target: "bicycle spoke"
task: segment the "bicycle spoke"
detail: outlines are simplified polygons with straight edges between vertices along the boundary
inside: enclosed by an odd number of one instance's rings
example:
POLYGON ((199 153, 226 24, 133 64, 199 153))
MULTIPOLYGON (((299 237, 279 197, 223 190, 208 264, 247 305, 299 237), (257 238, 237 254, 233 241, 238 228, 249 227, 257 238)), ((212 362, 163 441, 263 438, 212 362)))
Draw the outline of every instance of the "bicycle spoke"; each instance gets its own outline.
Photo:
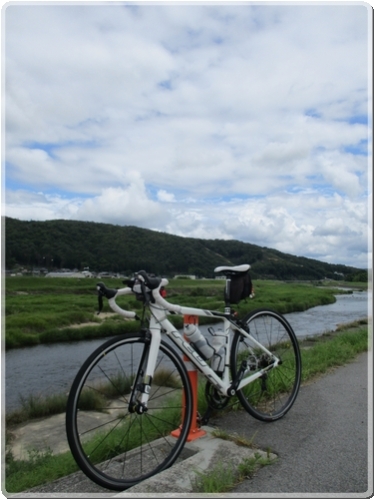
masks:
POLYGON ((122 421, 117 418, 115 418, 113 419, 104 423, 100 424, 99 424, 93 427, 86 431, 80 432, 80 436, 83 436, 88 433, 92 433, 92 432, 97 430, 105 426, 107 426, 113 422, 117 422, 116 426, 120 424, 121 422, 122 421))
POLYGON ((139 399, 138 388, 134 385, 144 353, 145 339, 134 334, 128 334, 108 341, 104 347, 106 355, 102 356, 103 348, 99 349, 91 355, 81 369, 73 385, 68 403, 67 420, 68 439, 73 454, 83 471, 92 479, 107 488, 122 490, 171 465, 176 459, 187 437, 191 416, 190 411, 192 398, 190 383, 182 360, 168 344, 161 343, 148 402, 148 410, 143 413, 137 413, 137 403, 139 399), (78 413, 81 401, 90 392, 100 397, 100 402, 94 402, 92 407, 78 413), (130 393, 135 386, 133 414, 128 409, 130 393), (183 430, 177 439, 170 437, 170 433, 181 425, 183 430))
POLYGON ((248 374, 259 372, 260 377, 250 384, 242 388, 237 394, 241 403, 250 414, 261 420, 275 420, 282 417, 290 409, 293 404, 299 389, 301 372, 301 363, 298 342, 290 326, 283 317, 273 311, 267 310, 259 310, 252 313, 244 320, 247 324, 251 336, 271 352, 272 356, 266 353, 249 339, 243 337, 237 332, 233 341, 231 356, 232 373, 236 373, 241 363, 246 360, 248 364, 248 374), (280 360, 277 366, 273 366, 275 358, 280 360))

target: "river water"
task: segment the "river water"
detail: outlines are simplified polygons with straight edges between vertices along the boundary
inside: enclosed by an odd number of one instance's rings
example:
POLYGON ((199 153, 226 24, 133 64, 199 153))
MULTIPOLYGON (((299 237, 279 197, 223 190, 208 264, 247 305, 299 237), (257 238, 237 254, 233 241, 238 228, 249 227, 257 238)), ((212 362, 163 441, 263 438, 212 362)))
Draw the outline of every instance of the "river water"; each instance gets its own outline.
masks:
MULTIPOLYGON (((68 393, 73 380, 79 368, 85 360, 104 340, 96 339, 97 340, 41 345, 7 351, 5 355, 5 399, 7 412, 17 409, 20 405, 21 398, 31 394, 45 396, 51 394, 64 392, 68 393)), ((338 295, 334 304, 315 307, 303 312, 287 314, 285 316, 299 338, 321 334, 325 332, 335 330, 338 325, 370 316, 369 306, 371 297, 367 292, 356 292, 346 295, 338 295)), ((206 328, 202 327, 202 333, 206 328)))

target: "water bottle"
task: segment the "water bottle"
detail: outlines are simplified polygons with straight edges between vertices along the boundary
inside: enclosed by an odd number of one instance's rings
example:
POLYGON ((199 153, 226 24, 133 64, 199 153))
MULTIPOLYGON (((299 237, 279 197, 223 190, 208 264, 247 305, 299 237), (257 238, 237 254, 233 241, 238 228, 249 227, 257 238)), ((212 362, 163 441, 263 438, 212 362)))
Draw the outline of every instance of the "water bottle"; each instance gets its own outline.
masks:
POLYGON ((211 365, 212 369, 216 372, 221 373, 224 371, 226 350, 225 346, 226 342, 226 336, 221 329, 214 331, 211 327, 208 332, 213 336, 211 344, 214 349, 215 353, 212 360, 211 365))
POLYGON ((215 352, 214 348, 210 345, 205 337, 201 333, 197 325, 191 324, 184 324, 184 333, 188 341, 192 344, 199 355, 205 360, 207 360, 211 358, 215 352))

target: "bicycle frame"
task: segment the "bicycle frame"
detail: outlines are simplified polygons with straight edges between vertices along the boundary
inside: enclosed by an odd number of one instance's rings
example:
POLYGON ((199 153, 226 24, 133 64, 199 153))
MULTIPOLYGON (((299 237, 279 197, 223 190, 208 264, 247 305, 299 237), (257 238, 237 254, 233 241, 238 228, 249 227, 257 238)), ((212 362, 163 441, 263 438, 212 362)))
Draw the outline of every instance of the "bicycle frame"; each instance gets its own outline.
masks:
MULTIPOLYGON (((160 294, 160 288, 168 284, 168 280, 162 279, 158 288, 152 290, 153 301, 148 304, 151 315, 149 323, 149 329, 151 336, 151 342, 149 348, 146 369, 143 375, 143 387, 139 403, 143 406, 147 406, 151 381, 154 375, 156 361, 161 341, 162 334, 166 334, 177 347, 210 382, 222 396, 232 396, 238 390, 251 383, 279 364, 279 359, 252 336, 232 320, 230 314, 196 308, 187 307, 169 303, 160 294), (185 315, 220 319, 223 323, 223 330, 225 337, 225 366, 222 378, 218 376, 215 372, 183 337, 167 318, 171 314, 185 315), (253 374, 240 379, 234 384, 230 377, 230 350, 231 342, 230 334, 239 331, 242 336, 251 341, 253 346, 261 350, 273 359, 273 363, 253 374)), ((124 295, 130 295, 134 293, 131 288, 127 287, 118 290, 115 296, 108 300, 111 309, 124 317, 133 318, 137 317, 134 312, 123 310, 116 302, 117 298, 124 295)))
POLYGON ((81 366, 73 382, 67 402, 66 427, 68 442, 74 458, 84 473, 102 487, 122 491, 166 469, 175 463, 186 441, 194 432, 195 422, 206 426, 213 411, 222 409, 238 402, 249 415, 266 423, 282 418, 294 404, 301 383, 301 357, 297 338, 290 325, 282 315, 270 309, 254 309, 243 319, 238 319, 231 305, 253 294, 248 263, 239 266, 217 267, 214 273, 224 273, 226 278, 223 312, 172 304, 165 299, 164 290, 169 281, 139 270, 123 289, 107 288, 103 282, 97 282, 98 311, 103 309, 103 297, 107 300, 112 310, 125 318, 140 320, 139 331, 135 333, 126 333, 110 339, 95 349, 81 366), (122 309, 120 298, 126 295, 142 300, 143 310, 140 318, 135 312, 122 309), (197 395, 197 370, 203 377, 206 412, 199 418, 197 395), (196 325, 198 316, 218 325, 208 330, 213 340, 203 338, 196 325), (184 329, 179 331, 172 320, 174 314, 184 317, 184 329), (86 405, 92 394, 94 405, 86 405))

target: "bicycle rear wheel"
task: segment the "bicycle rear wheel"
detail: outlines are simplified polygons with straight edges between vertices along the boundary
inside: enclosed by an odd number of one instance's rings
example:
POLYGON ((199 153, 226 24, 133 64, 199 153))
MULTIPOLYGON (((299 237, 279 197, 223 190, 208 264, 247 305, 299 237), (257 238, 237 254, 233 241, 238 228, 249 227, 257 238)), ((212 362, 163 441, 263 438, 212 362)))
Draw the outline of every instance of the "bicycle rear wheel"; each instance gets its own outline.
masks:
POLYGON ((152 383, 147 411, 142 414, 135 412, 129 412, 129 399, 139 368, 142 357, 147 353, 150 343, 148 334, 126 334, 105 342, 88 358, 79 371, 73 383, 68 400, 66 418, 66 428, 68 441, 73 455, 78 465, 87 476, 102 487, 120 491, 126 489, 172 465, 178 457, 186 440, 191 421, 192 393, 188 376, 181 358, 172 347, 162 341, 158 355, 155 372, 152 383), (180 432, 177 438, 170 436, 171 432, 180 426, 180 432))
MULTIPOLYGON (((280 360, 279 364, 275 367, 265 371, 263 375, 237 392, 237 396, 245 409, 254 417, 263 421, 273 421, 281 418, 290 410, 298 394, 301 377, 301 359, 298 341, 291 327, 284 317, 273 310, 255 310, 245 317, 243 322, 247 324, 250 334, 280 360)), ((244 376, 250 375, 271 365, 273 361, 271 356, 255 346, 253 342, 237 332, 233 339, 231 354, 231 367, 233 375, 237 373, 242 362, 247 360, 247 370, 244 376)))

